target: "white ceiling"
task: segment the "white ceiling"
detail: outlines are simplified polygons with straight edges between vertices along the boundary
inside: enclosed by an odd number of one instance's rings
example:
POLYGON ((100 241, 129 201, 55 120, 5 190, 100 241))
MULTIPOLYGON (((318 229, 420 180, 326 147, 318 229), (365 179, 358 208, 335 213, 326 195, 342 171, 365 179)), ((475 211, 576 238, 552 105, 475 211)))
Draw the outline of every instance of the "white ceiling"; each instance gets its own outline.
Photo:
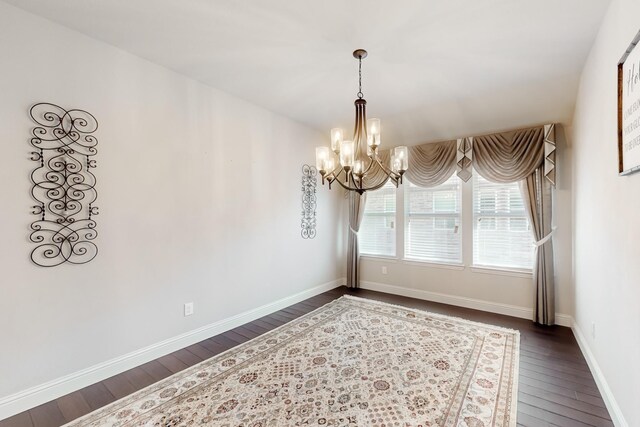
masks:
POLYGON ((363 63, 363 88, 370 115, 382 118, 384 145, 411 144, 553 121, 569 122, 572 116, 580 73, 610 0, 220 0, 4 0, 10 3, 198 80, 327 132, 336 125, 352 127, 353 103, 357 90, 357 61, 350 55, 355 48, 366 48, 370 55, 363 63))

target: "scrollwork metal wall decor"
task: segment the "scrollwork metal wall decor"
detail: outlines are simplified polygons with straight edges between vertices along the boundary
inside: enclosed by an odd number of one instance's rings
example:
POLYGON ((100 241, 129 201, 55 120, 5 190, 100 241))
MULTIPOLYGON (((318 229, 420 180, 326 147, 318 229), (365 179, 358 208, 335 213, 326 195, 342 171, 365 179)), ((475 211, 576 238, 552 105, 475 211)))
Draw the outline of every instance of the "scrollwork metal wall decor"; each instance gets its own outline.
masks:
POLYGON ((317 169, 313 166, 304 164, 302 168, 302 209, 301 234, 304 239, 313 239, 316 235, 316 211, 317 199, 316 195, 317 177, 316 179, 317 169))
POLYGON ((71 264, 83 264, 93 260, 99 251, 94 241, 97 236, 96 223, 93 217, 98 214, 98 208, 94 205, 97 198, 96 177, 90 170, 96 167, 97 139, 93 134, 98 129, 98 123, 95 117, 87 111, 76 109, 67 110, 51 103, 38 103, 31 108, 29 113, 36 125, 32 131, 31 145, 37 150, 31 152, 31 160, 38 163, 31 173, 32 186, 31 193, 38 205, 33 206, 33 214, 39 218, 31 224, 30 241, 38 245, 31 251, 31 259, 35 264, 45 267, 53 267, 67 262, 71 264))

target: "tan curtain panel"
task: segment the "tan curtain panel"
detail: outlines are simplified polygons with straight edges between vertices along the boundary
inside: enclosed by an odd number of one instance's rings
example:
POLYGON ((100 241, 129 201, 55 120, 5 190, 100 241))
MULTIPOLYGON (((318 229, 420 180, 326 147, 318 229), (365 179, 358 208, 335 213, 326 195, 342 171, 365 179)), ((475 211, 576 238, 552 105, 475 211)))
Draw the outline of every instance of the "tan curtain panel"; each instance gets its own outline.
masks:
POLYGON ((417 146, 409 147, 409 167, 404 176, 414 184, 421 187, 434 187, 442 184, 448 180, 456 171, 457 163, 457 140, 434 143, 430 143, 417 146))
POLYGON ((544 175, 543 167, 540 167, 524 180, 520 182, 521 191, 531 227, 536 248, 534 257, 533 276, 533 281, 535 285, 535 303, 533 320, 537 323, 545 325, 555 325, 555 295, 552 233, 552 184, 544 175))
POLYGON ((346 283, 349 288, 359 288, 359 254, 358 233, 364 214, 366 199, 366 193, 361 195, 354 191, 349 191, 349 228, 347 254, 347 272, 346 283))
POLYGON ((520 181, 532 175, 535 170, 543 164, 545 157, 545 141, 544 126, 534 128, 487 135, 473 138, 473 165, 476 171, 487 180, 499 183, 508 183, 520 181))

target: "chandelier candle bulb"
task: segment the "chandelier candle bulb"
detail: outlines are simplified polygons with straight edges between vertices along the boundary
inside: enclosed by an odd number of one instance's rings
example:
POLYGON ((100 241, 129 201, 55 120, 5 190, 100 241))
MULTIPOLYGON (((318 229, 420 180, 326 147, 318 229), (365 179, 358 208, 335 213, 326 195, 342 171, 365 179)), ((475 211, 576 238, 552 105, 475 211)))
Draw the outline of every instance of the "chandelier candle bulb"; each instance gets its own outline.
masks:
POLYGON ((323 147, 316 147, 316 167, 321 173, 327 170, 326 166, 328 161, 330 157, 330 152, 328 147, 321 146, 323 147))
POLYGON ((390 160, 390 167, 392 171, 396 173, 400 171, 401 163, 400 159, 394 154, 395 155, 391 155, 390 160))
POLYGON ((345 169, 349 169, 353 168, 355 159, 354 146, 354 141, 343 141, 340 148, 340 163, 345 169))
POLYGON ((364 167, 363 166, 363 161, 361 160, 356 160, 354 164, 354 169, 353 167, 354 174, 356 174, 358 176, 362 176, 363 174, 364 167))
POLYGON ((331 173, 335 168, 334 158, 332 156, 325 161, 325 170, 327 173, 331 173))
POLYGON ((408 148, 405 146, 400 146, 395 148, 395 153, 396 159, 398 159, 400 164, 399 167, 399 171, 405 172, 408 168, 408 148))
POLYGON ((368 145, 375 149, 377 147, 380 145, 380 134, 381 128, 380 123, 380 119, 376 118, 372 118, 367 120, 368 136, 368 145))
POLYGON ((340 152, 340 147, 343 141, 343 133, 342 129, 338 128, 335 128, 331 129, 331 147, 332 151, 336 153, 336 154, 340 152))

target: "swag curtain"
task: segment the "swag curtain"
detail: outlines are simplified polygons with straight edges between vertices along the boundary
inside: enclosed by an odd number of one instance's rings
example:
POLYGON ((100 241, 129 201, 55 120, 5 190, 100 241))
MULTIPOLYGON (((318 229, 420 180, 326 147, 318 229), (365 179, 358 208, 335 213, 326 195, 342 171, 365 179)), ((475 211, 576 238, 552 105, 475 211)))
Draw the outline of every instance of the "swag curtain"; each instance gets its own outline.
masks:
POLYGON ((473 165, 475 170, 487 180, 498 183, 511 183, 521 181, 532 175, 536 169, 542 166, 544 154, 543 128, 536 128, 477 137, 473 138, 473 165))
MULTIPOLYGON (((413 184, 423 187, 434 187, 446 182, 455 172, 465 182, 471 177, 471 166, 487 180, 500 183, 520 182, 521 191, 531 225, 536 247, 533 272, 536 292, 534 321, 543 324, 553 324, 555 308, 553 249, 551 237, 552 187, 555 183, 555 124, 533 128, 409 147, 409 168, 404 176, 413 184)), ((365 198, 354 192, 349 193, 349 221, 347 285, 351 287, 359 287, 359 258, 357 234, 363 217, 365 198)), ((386 183, 387 177, 383 174, 365 177, 366 185, 386 183)), ((381 160, 385 165, 389 164, 389 151, 381 152, 381 160)))
POLYGON ((456 140, 409 147, 409 167, 404 176, 415 185, 423 187, 434 187, 442 184, 447 181, 456 170, 456 155, 457 143, 456 140))

